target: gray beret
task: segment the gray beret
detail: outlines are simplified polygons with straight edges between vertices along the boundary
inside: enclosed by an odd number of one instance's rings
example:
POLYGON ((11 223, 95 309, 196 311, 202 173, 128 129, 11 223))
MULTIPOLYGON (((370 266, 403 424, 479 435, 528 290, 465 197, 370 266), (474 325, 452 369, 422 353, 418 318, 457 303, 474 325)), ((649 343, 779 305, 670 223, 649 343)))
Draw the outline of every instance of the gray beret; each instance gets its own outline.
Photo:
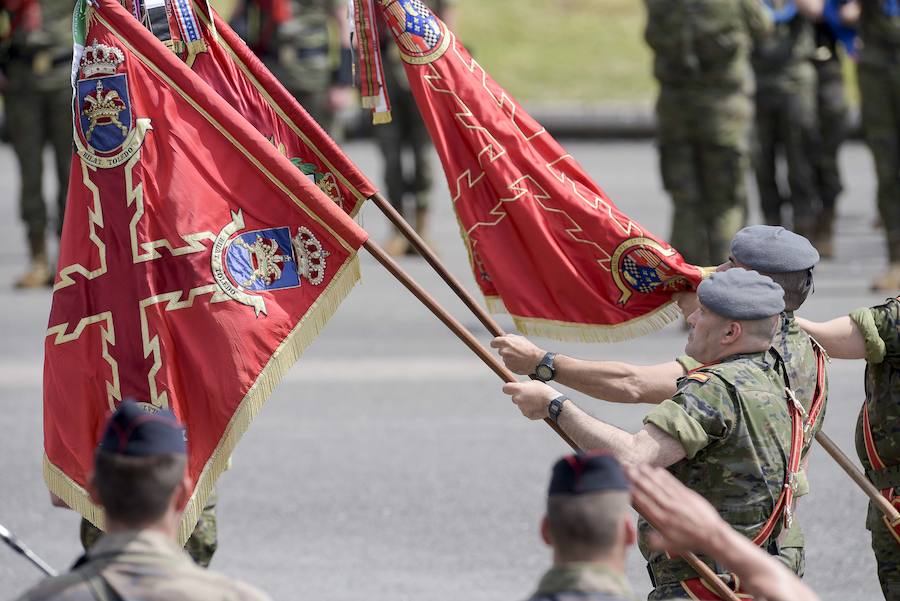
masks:
POLYGON ((804 237, 779 226, 756 225, 742 228, 734 237, 731 244, 731 257, 748 268, 768 273, 784 273, 808 270, 815 266, 819 260, 819 254, 812 244, 804 237))
POLYGON ((780 314, 784 310, 783 289, 770 278, 755 271, 743 269, 730 269, 725 271, 713 273, 698 286, 698 299, 702 305, 718 315, 727 318, 741 321, 762 319, 780 314))

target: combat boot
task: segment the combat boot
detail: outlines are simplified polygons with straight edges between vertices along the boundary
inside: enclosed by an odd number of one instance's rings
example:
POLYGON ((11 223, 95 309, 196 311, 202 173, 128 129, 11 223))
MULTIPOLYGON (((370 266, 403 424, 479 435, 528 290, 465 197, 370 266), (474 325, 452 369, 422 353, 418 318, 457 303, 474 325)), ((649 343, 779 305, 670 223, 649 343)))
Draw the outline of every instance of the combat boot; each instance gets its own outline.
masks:
POLYGON ((834 255, 833 239, 834 229, 834 219, 835 213, 834 208, 823 209, 817 220, 814 245, 822 258, 831 259, 834 255))
POLYGON ((408 241, 396 227, 394 227, 393 232, 384 245, 384 251, 392 257, 396 258, 402 256, 407 253, 410 246, 408 241))
POLYGON ((29 239, 29 247, 31 258, 29 268, 24 275, 14 282, 14 286, 18 289, 26 289, 37 288, 51 285, 53 280, 53 274, 50 268, 44 236, 34 236, 29 239))
MULTIPOLYGON (((427 233, 428 227, 428 208, 418 208, 416 213, 414 229, 423 240, 427 246, 433 250, 434 246, 430 238, 427 233)), ((417 254, 416 249, 410 246, 407 250, 407 254, 413 255, 417 254)))
POLYGON ((897 294, 900 290, 900 262, 891 262, 886 272, 874 280, 871 287, 872 291, 879 292, 887 292, 891 294, 897 294))

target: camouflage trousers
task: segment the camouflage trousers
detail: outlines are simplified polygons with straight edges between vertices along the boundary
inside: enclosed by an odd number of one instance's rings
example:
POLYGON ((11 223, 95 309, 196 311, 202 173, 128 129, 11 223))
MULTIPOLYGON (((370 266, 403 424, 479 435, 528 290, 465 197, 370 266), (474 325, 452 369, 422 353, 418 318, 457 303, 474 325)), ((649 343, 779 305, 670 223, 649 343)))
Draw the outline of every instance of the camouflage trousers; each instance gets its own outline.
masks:
MULTIPOLYGON (((779 549, 779 555, 775 556, 784 563, 788 568, 802 578, 805 571, 805 551, 803 547, 787 547, 779 549)), ((658 586, 652 590, 648 597, 648 601, 666 601, 676 599, 688 599, 692 597, 679 582, 675 582, 658 586)), ((730 581, 731 575, 722 575, 726 581, 730 581)))
POLYGON ((791 90, 782 90, 777 87, 758 90, 756 98, 755 129, 753 163, 763 216, 768 225, 781 225, 785 223, 782 216, 782 208, 788 205, 792 210, 793 230, 807 237, 812 238, 820 207, 818 199, 814 166, 817 144, 815 82, 811 79, 791 90), (779 161, 782 157, 788 168, 783 182, 779 176, 779 161))
POLYGON ((5 96, 6 120, 9 137, 18 161, 21 184, 20 193, 20 215, 26 226, 29 239, 43 240, 48 223, 48 214, 43 193, 43 166, 44 150, 48 145, 52 148, 56 175, 58 183, 56 198, 57 223, 56 232, 61 233, 72 153, 71 90, 69 86, 46 90, 38 89, 31 81, 21 81, 35 76, 23 67, 11 64, 9 68, 10 84, 5 96))
POLYGON ((658 144, 662 181, 673 202, 671 244, 682 253, 687 261, 699 265, 717 265, 727 258, 731 238, 745 224, 747 208, 746 183, 748 141, 753 111, 751 99, 743 93, 712 93, 708 91, 675 89, 664 84, 657 102, 658 144))
POLYGON ((818 119, 818 143, 814 166, 818 197, 824 210, 833 210, 836 204, 836 200, 843 189, 839 172, 838 152, 848 133, 848 113, 841 62, 834 56, 831 60, 814 63, 817 75, 816 96, 818 119))
POLYGON ((429 135, 411 91, 399 87, 391 90, 391 106, 392 122, 374 126, 374 134, 384 161, 384 179, 388 197, 395 209, 404 214, 404 203, 408 197, 414 202, 416 211, 427 210, 433 181, 431 159, 431 143, 429 135), (410 154, 412 165, 405 165, 405 157, 410 154))
POLYGON ((874 159, 877 181, 877 195, 879 211, 886 233, 890 262, 900 262, 900 67, 877 65, 860 61, 857 71, 861 98, 861 118, 866 140, 874 159))
MULTIPOLYGON (((186 542, 184 548, 197 565, 205 568, 209 565, 218 545, 217 533, 216 510, 217 493, 213 492, 202 512, 193 532, 186 542)), ((103 534, 101 530, 83 517, 80 527, 80 538, 83 547, 86 551, 92 547, 103 534)))
POLYGON ((882 519, 882 513, 870 502, 868 507, 867 526, 871 535, 871 546, 876 558, 878 578, 886 600, 900 599, 900 544, 887 528, 882 519))

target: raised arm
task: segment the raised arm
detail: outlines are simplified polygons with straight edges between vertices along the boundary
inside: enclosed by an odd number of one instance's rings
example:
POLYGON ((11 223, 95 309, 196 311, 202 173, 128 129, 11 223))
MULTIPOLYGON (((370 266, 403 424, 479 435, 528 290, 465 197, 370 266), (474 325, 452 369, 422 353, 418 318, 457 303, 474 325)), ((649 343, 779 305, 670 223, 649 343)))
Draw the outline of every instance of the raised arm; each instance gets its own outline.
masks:
MULTIPOLYGON (((573 401, 566 399, 563 403, 558 424, 582 450, 609 452, 624 464, 646 463, 657 466, 666 467, 684 458, 686 454, 682 444, 652 424, 645 425, 641 430, 633 434, 594 418, 579 408, 573 401)), ((554 389, 541 382, 506 383, 503 389, 526 417, 534 420, 548 418, 550 401, 562 395, 554 389)))
POLYGON ((632 485, 632 497, 635 508, 658 528, 657 534, 651 537, 651 546, 673 553, 692 551, 708 555, 737 574, 746 590, 758 598, 764 598, 770 601, 818 601, 818 596, 784 565, 730 527, 706 500, 686 487, 665 470, 643 465, 625 466, 632 485))
MULTIPOLYGON (((677 379, 685 374, 683 367, 676 361, 646 366, 614 361, 589 361, 558 354, 554 359, 555 381, 595 398, 618 403, 648 403, 657 404, 675 394, 677 379)), ((547 351, 538 347, 522 336, 508 334, 492 339, 491 346, 497 349, 499 355, 509 369, 520 375, 531 375, 547 351)))
POLYGON ((821 345, 831 357, 843 359, 863 359, 866 355, 866 348, 864 336, 857 324, 848 315, 825 322, 814 322, 801 318, 797 318, 798 325, 803 329, 821 345))

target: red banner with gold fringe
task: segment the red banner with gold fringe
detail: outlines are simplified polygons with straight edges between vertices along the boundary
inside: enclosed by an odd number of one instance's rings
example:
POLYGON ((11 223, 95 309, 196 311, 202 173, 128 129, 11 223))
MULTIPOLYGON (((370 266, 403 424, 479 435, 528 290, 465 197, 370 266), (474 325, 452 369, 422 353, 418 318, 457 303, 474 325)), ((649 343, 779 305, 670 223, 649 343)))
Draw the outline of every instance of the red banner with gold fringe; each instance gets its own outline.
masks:
POLYGON ((492 311, 507 310, 522 333, 572 340, 595 341, 621 340, 654 331, 680 315, 671 298, 675 291, 695 288, 701 278, 700 269, 686 263, 677 251, 624 214, 584 172, 577 162, 489 76, 441 21, 420 0, 379 0, 378 4, 398 46, 413 93, 441 160, 476 280, 492 311))
POLYGON ((103 515, 85 492, 95 452, 107 415, 125 398, 137 399, 147 411, 169 407, 187 427, 190 475, 197 484, 183 514, 180 540, 185 541, 232 450, 283 374, 316 336, 359 277, 357 251, 367 236, 359 226, 223 99, 114 0, 98 0, 89 7, 78 5, 87 30, 78 47, 73 121, 75 146, 59 262, 45 344, 44 395, 44 474, 50 490, 101 528, 103 515))
POLYGON ((348 214, 356 215, 365 200, 375 194, 377 189, 255 55, 252 51, 214 11, 207 12, 207 3, 194 1, 193 5, 209 51, 196 55, 190 67, 229 104, 233 107, 300 170, 348 214))

